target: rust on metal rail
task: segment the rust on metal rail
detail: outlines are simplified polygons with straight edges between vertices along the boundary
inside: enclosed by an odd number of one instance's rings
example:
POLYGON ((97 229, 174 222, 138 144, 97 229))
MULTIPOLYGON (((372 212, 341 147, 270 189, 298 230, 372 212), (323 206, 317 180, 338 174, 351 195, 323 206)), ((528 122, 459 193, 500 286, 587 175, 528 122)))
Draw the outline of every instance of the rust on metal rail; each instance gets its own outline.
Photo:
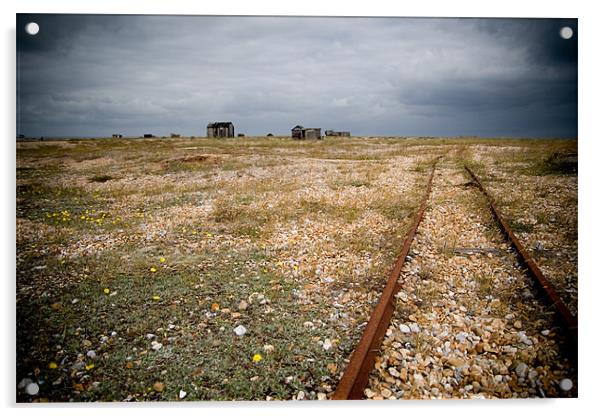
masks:
POLYGON ((501 229, 506 237, 514 247, 521 261, 526 265, 527 269, 547 298, 547 301, 554 306, 558 315, 568 332, 570 349, 576 360, 577 354, 578 328, 578 321, 568 309, 555 290, 553 286, 543 274, 537 264, 512 231, 507 221, 503 218, 498 209, 493 198, 487 191, 480 180, 467 165, 465 168, 489 202, 491 210, 501 229))
POLYGON ((363 392, 373 367, 375 356, 379 349, 389 324, 395 308, 395 296, 401 287, 398 280, 407 255, 418 227, 423 217, 431 190, 436 165, 441 156, 435 159, 427 185, 426 191, 413 223, 404 241, 403 247, 391 272, 384 290, 378 303, 373 311, 369 321, 363 333, 359 343, 352 355, 343 375, 332 398, 336 400, 357 400, 363 398, 363 392))

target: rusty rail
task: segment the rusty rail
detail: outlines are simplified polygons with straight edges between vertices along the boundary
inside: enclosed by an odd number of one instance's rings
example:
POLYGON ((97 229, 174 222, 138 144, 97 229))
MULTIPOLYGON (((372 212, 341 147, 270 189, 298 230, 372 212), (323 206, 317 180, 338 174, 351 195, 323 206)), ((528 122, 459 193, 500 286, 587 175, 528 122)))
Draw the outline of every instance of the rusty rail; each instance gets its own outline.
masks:
POLYGON ((375 356, 379 349, 389 324, 395 308, 395 294, 399 291, 400 287, 398 280, 407 255, 418 227, 423 217, 427 202, 430 195, 436 164, 442 156, 438 156, 434 161, 424 197, 410 229, 405 238, 403 246, 378 303, 373 311, 369 321, 363 333, 359 343, 352 355, 343 375, 332 398, 334 400, 357 400, 363 398, 363 392, 373 367, 375 356))
POLYGON ((527 267, 529 273, 534 279, 538 286, 543 292, 547 301, 555 307, 557 314, 567 331, 570 350, 574 360, 576 361, 578 346, 578 321, 572 314, 561 299, 550 282, 545 277, 535 261, 514 234, 506 220, 501 215, 495 203, 494 199, 487 191, 480 180, 467 165, 465 168, 489 202, 491 210, 502 231, 502 232, 515 249, 521 262, 527 267))

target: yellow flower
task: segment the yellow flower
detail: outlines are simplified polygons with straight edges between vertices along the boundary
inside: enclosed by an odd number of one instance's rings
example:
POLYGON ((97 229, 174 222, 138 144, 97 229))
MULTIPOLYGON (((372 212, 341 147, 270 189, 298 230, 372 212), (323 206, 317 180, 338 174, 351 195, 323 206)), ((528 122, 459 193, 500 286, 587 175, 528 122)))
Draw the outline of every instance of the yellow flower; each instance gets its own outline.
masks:
POLYGON ((85 369, 88 371, 94 368, 96 366, 92 363, 91 363, 87 365, 86 364, 85 369))
POLYGON ((252 359, 253 362, 258 362, 262 360, 264 358, 259 354, 255 354, 252 359))
POLYGON ((110 289, 108 288, 104 288, 103 292, 106 294, 109 294, 110 293, 110 289))
POLYGON ((163 257, 160 257, 159 261, 162 263, 163 263, 167 260, 163 257))
POLYGON ((156 295, 155 295, 151 297, 153 298, 152 299, 156 301, 159 301, 160 300, 160 296, 156 295))
POLYGON ((53 362, 51 362, 48 364, 48 368, 51 369, 56 369, 58 367, 57 363, 53 362))
POLYGON ((154 266, 149 269, 151 273, 152 272, 153 273, 157 271, 157 270, 154 266))

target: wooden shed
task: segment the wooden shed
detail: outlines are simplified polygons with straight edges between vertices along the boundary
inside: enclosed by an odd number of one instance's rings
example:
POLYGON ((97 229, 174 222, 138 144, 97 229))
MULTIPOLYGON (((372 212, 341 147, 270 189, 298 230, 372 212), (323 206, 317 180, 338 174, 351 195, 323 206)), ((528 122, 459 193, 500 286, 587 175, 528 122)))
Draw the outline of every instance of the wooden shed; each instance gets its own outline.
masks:
POLYGON ((350 132, 346 131, 342 131, 326 130, 325 133, 326 136, 332 136, 347 137, 351 137, 350 132))
POLYGON ((235 137, 234 126, 232 122, 214 122, 207 125, 207 137, 235 137))
POLYGON ((307 128, 300 125, 296 125, 291 131, 292 138, 297 139, 321 139, 321 128, 307 128))

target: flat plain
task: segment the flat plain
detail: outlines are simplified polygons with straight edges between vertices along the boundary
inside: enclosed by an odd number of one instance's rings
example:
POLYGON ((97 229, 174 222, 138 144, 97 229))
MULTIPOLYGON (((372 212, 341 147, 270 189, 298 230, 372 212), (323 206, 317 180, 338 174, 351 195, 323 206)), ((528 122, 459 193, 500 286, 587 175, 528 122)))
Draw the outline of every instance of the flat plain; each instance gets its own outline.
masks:
MULTIPOLYGON (((385 283, 424 191, 433 161, 443 155, 445 169, 438 174, 460 189, 470 180, 460 169, 467 163, 481 176, 515 231, 575 314, 577 310, 577 140, 357 138, 329 138, 313 142, 273 137, 225 139, 103 139, 17 143, 16 209, 17 401, 281 400, 330 398, 385 283), (28 394, 27 385, 39 386, 38 394, 28 394)), ((432 231, 437 255, 465 259, 467 247, 461 245, 466 223, 459 220, 444 232, 432 231)), ((396 384, 397 395, 385 393, 386 398, 440 397, 441 385, 416 392, 413 378, 396 384)), ((430 285, 446 281, 445 274, 407 294, 424 305, 438 290, 430 285)), ((507 389, 485 391, 485 397, 531 397, 539 394, 526 383, 515 394, 507 389)), ((485 299, 494 292, 501 303, 514 299, 484 281, 473 292, 485 299)), ((448 397, 472 397, 483 393, 457 385, 448 397)), ((418 334, 403 348, 427 351, 423 334, 418 334)), ((432 263, 416 274, 427 280, 442 266, 432 263)), ((519 385, 517 377, 507 379, 491 373, 491 382, 519 385)), ((475 300, 474 317, 494 313, 475 300)), ((451 189, 436 195, 442 205, 457 193, 451 189)), ((396 324, 408 320, 398 308, 396 324)), ((567 394, 553 386, 547 390, 560 396, 567 394)), ((486 223, 483 209, 474 219, 486 223)), ((371 397, 383 397, 375 384, 371 397)))

